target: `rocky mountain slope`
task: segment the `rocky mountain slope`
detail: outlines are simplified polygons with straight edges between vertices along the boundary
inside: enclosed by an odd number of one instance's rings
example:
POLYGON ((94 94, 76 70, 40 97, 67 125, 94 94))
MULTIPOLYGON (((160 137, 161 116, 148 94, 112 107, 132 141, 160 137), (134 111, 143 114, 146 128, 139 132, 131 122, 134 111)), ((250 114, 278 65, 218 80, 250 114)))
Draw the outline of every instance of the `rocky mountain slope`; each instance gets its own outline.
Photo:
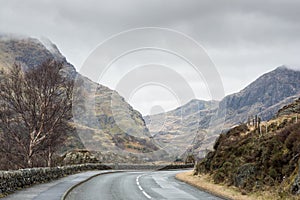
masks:
POLYGON ((189 102, 183 106, 171 111, 150 116, 145 116, 144 118, 148 128, 152 135, 152 136, 158 144, 176 157, 185 157, 187 149, 190 151, 192 145, 195 150, 200 150, 197 148, 205 145, 198 142, 203 140, 206 133, 205 129, 207 129, 210 125, 211 118, 214 116, 219 102, 215 101, 206 101, 194 99, 189 102))
POLYGON ((288 103, 290 103, 297 98, 300 93, 300 71, 289 69, 285 66, 281 66, 270 72, 263 75, 256 80, 248 86, 239 92, 225 97, 220 104, 226 105, 227 114, 226 115, 226 124, 234 125, 240 122, 245 122, 248 116, 255 115, 259 115, 263 120, 267 120, 273 117, 276 113, 279 108, 288 103))
POLYGON ((300 98, 297 99, 297 100, 292 103, 287 105, 283 107, 278 111, 276 116, 279 117, 286 115, 289 115, 296 114, 296 117, 299 112, 300 114, 300 98))
POLYGON ((242 122, 246 122, 248 118, 257 115, 263 120, 271 119, 281 107, 297 99, 300 95, 300 71, 296 71, 283 66, 281 66, 270 72, 263 75, 239 92, 225 97, 220 103, 209 101, 208 102, 195 100, 187 104, 172 111, 151 116, 144 117, 151 134, 168 142, 172 141, 175 137, 191 138, 189 139, 183 139, 178 145, 186 150, 186 153, 200 152, 199 157, 203 156, 207 150, 211 148, 216 138, 221 133, 220 130, 225 130, 242 122), (162 120, 166 123, 162 126, 162 120), (162 127, 158 130, 157 127, 162 127), (197 106, 195 102, 199 103, 197 106))
POLYGON ((145 116, 144 118, 147 125, 151 133, 155 135, 159 132, 159 135, 164 135, 168 134, 179 135, 192 130, 197 132, 199 123, 201 122, 201 127, 204 128, 208 127, 205 118, 208 117, 211 110, 215 110, 219 102, 215 101, 206 101, 194 99, 189 102, 183 106, 171 111, 150 116, 145 116), (161 126, 158 125, 160 122, 161 126))
POLYGON ((256 127, 252 125, 243 124, 235 127, 227 132, 220 135, 214 146, 214 150, 209 153, 202 161, 198 163, 195 169, 195 174, 209 173, 215 183, 224 183, 229 186, 233 185, 240 189, 243 193, 254 192, 272 191, 274 199, 299 199, 295 195, 300 195, 300 189, 300 123, 297 119, 300 115, 299 109, 300 105, 300 99, 289 105, 284 107, 277 112, 277 117, 268 121, 262 122, 260 127, 256 127))
POLYGON ((93 82, 76 72, 75 68, 65 58, 54 44, 47 40, 40 40, 26 37, 3 35, 0 36, 0 69, 4 69, 11 66, 16 62, 21 63, 24 68, 38 65, 47 59, 54 59, 64 63, 64 69, 66 73, 71 74, 75 81, 73 109, 73 119, 71 123, 76 127, 76 131, 69 133, 69 138, 64 147, 60 152, 66 151, 75 148, 81 149, 86 148, 95 151, 101 151, 104 155, 106 151, 110 154, 118 151, 131 153, 149 153, 158 149, 149 139, 150 134, 140 113, 132 108, 118 93, 102 85, 93 82), (115 106, 112 109, 112 100, 115 106))

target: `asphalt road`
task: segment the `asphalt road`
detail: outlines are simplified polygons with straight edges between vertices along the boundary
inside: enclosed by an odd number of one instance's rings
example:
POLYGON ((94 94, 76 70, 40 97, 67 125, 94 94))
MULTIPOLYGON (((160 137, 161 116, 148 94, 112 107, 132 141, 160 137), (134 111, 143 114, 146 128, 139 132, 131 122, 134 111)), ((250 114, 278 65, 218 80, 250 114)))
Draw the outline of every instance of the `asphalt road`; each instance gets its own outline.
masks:
POLYGON ((116 173, 100 175, 78 186, 71 191, 66 198, 66 200, 147 200, 151 199, 156 200, 162 200, 166 199, 175 200, 221 200, 221 198, 216 197, 190 186, 175 179, 175 174, 181 171, 160 171, 152 172, 128 172, 116 173))

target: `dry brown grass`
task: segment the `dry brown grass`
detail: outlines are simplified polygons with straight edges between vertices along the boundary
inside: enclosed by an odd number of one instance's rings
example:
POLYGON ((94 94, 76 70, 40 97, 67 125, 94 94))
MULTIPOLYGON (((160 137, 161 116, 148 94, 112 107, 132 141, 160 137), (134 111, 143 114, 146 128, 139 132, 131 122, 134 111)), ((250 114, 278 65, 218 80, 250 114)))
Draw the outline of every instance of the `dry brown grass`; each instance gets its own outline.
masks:
POLYGON ((177 174, 176 177, 179 180, 185 182, 211 194, 227 199, 238 200, 268 200, 283 199, 287 199, 291 200, 297 198, 289 196, 285 198, 281 198, 276 194, 270 191, 260 192, 261 193, 242 194, 240 190, 237 188, 232 186, 228 186, 219 184, 214 184, 212 179, 211 179, 209 175, 199 175, 193 176, 193 171, 188 171, 190 172, 185 172, 177 174))

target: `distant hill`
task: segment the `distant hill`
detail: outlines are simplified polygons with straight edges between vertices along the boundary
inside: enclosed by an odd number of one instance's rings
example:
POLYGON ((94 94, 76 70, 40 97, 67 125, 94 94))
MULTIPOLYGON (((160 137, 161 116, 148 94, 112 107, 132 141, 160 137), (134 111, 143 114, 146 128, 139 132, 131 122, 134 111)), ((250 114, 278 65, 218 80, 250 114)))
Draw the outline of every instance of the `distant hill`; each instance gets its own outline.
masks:
POLYGON ((220 133, 220 130, 226 130, 231 127, 247 121, 248 117, 252 117, 257 115, 263 120, 267 120, 272 118, 280 108, 287 104, 292 102, 300 96, 300 71, 293 70, 282 66, 261 76, 241 91, 237 93, 226 96, 220 102, 212 101, 206 101, 194 100, 181 107, 171 111, 151 116, 145 116, 144 118, 151 133, 162 140, 166 143, 172 143, 174 139, 174 135, 179 138, 182 137, 182 140, 178 143, 180 147, 188 153, 198 154, 200 151, 200 157, 204 155, 207 149, 211 148, 215 140, 220 133), (165 120, 164 128, 157 129, 163 125, 160 124, 165 120))
POLYGON ((100 151, 104 156, 105 152, 112 155, 112 152, 119 152, 125 157, 134 153, 148 153, 159 149, 149 140, 150 134, 140 113, 132 108, 117 92, 94 82, 76 72, 74 66, 68 62, 55 45, 50 41, 45 39, 41 40, 24 36, 15 36, 2 34, 0 37, 0 68, 4 69, 9 67, 16 63, 20 63, 24 67, 30 67, 38 65, 47 59, 54 59, 64 63, 64 71, 72 76, 76 80, 74 94, 74 107, 73 112, 75 116, 71 122, 76 128, 76 132, 68 133, 69 137, 64 148, 60 150, 61 153, 72 149, 82 149, 86 148, 95 151, 100 151), (111 110, 111 103, 113 99, 115 107, 111 110))
POLYGON ((202 140, 206 133, 204 130, 208 128, 212 117, 215 113, 219 102, 215 101, 206 101, 194 99, 189 102, 181 107, 171 111, 150 116, 145 116, 144 118, 147 125, 152 135, 159 144, 169 152, 177 156, 182 156, 191 144, 197 145, 197 141, 202 140))

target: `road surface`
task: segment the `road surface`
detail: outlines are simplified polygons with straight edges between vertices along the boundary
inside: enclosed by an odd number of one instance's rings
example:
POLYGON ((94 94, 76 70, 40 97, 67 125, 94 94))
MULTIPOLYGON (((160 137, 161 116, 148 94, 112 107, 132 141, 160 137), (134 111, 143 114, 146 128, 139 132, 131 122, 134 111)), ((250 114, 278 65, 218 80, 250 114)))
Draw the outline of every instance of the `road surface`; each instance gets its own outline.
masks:
POLYGON ((147 200, 151 199, 156 200, 163 200, 167 199, 174 200, 220 200, 222 199, 199 190, 175 179, 175 175, 181 171, 158 171, 152 172, 127 172, 107 174, 96 177, 76 187, 66 196, 65 200, 147 200))

